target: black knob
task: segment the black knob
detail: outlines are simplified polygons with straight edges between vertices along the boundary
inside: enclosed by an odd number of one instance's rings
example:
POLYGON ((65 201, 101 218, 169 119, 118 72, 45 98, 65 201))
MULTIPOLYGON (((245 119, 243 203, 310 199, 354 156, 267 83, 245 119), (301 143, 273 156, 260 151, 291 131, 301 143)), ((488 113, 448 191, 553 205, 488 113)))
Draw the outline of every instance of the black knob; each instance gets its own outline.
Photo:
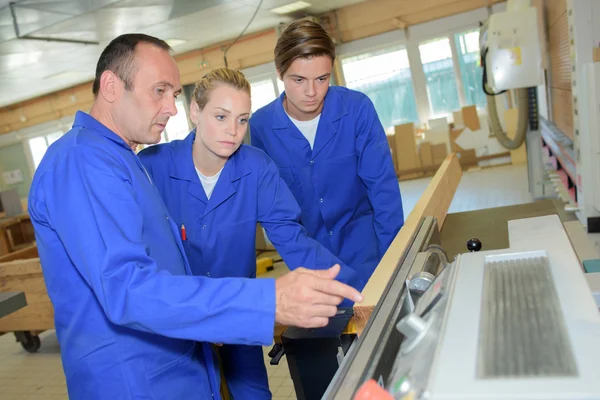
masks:
POLYGON ((477 252, 481 250, 482 246, 482 244, 480 240, 476 238, 472 238, 468 240, 467 245, 467 249, 471 252, 477 252))

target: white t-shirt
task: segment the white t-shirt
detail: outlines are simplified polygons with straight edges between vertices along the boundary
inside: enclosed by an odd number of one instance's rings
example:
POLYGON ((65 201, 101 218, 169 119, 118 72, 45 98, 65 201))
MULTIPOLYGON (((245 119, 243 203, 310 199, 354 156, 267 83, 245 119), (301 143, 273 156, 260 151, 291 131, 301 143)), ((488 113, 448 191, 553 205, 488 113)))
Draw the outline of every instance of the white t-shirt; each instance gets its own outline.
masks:
POLYGON ((203 187, 205 191, 207 198, 210 199, 210 198, 218 180, 223 169, 223 168, 215 175, 211 177, 204 176, 196 167, 196 171, 203 187))
POLYGON ((305 137, 308 141, 312 150, 313 146, 314 148, 314 143, 319 122, 321 114, 311 120, 307 121, 300 121, 293 118, 288 114, 288 116, 294 124, 305 137))

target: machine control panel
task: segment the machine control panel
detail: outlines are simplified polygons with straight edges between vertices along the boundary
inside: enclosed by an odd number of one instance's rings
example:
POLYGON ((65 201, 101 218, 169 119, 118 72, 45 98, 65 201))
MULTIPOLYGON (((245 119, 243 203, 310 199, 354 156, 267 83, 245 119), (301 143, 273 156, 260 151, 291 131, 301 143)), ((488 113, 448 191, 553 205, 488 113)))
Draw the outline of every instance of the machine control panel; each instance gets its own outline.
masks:
POLYGON ((403 318, 397 323, 396 327, 404 336, 399 352, 395 360, 388 386, 386 390, 396 399, 409 400, 416 400, 425 395, 430 376, 431 368, 443 325, 445 312, 448 304, 446 293, 451 284, 453 276, 453 264, 450 264, 443 270, 416 302, 414 311, 403 318))

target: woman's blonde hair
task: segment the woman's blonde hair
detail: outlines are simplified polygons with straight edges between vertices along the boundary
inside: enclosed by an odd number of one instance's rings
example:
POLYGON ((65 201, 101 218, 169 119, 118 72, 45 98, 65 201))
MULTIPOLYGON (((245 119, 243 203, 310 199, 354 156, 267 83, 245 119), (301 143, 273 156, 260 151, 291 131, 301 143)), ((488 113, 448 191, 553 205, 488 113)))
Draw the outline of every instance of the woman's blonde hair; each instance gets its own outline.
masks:
POLYGON ((210 92, 219 84, 224 84, 232 86, 236 89, 244 91, 250 95, 251 93, 251 89, 250 84, 243 74, 239 71, 226 68, 216 68, 205 74, 200 81, 196 83, 193 95, 193 101, 196 102, 200 110, 203 110, 209 100, 210 92))

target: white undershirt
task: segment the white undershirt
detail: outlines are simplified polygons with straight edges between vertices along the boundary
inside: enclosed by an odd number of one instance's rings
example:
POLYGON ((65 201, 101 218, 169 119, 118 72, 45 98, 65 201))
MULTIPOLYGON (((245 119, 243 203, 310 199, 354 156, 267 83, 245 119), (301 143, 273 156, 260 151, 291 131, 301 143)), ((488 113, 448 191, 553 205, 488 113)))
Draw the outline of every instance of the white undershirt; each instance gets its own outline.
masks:
POLYGON ((203 187, 205 191, 207 198, 210 199, 210 198, 218 180, 223 169, 223 168, 215 175, 211 177, 204 176, 196 167, 196 171, 203 187))
POLYGON ((298 129, 305 137, 308 141, 312 150, 313 146, 314 148, 314 143, 319 122, 321 114, 311 120, 307 121, 300 121, 293 118, 288 114, 288 116, 290 119, 298 129))

